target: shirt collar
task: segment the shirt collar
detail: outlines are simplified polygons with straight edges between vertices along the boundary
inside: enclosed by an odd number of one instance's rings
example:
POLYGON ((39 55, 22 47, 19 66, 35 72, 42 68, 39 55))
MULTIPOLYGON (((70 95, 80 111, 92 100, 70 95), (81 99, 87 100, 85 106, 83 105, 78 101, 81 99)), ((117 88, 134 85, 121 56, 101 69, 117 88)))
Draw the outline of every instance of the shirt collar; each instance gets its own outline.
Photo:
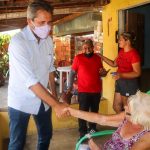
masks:
MULTIPOLYGON (((31 41, 35 41, 38 42, 37 38, 35 36, 29 26, 28 24, 24 29, 23 32, 25 35, 26 38, 27 36, 27 39, 31 41)), ((47 39, 40 39, 40 44, 42 41, 42 43, 47 39)))
POLYGON ((37 41, 37 40, 30 28, 28 24, 24 29, 23 32, 27 38, 29 40, 33 41, 37 41))

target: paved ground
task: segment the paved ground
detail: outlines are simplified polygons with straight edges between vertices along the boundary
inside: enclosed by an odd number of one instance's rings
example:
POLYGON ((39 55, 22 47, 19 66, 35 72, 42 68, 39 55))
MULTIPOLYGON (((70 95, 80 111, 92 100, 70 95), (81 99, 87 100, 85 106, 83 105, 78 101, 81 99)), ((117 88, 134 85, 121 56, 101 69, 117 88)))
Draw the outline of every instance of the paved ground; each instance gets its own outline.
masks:
MULTIPOLYGON (((54 130, 53 138, 52 139, 49 150, 75 150, 75 146, 78 138, 78 132, 77 128, 73 129, 62 129, 54 130)), ((33 136, 28 136, 26 143, 25 150, 34 150, 36 149, 37 137, 36 135, 31 135, 33 136)), ((99 137, 94 139, 98 145, 102 144, 110 138, 110 136, 105 136, 103 137, 99 137)), ((112 128, 104 127, 105 128, 99 127, 99 129, 103 130, 107 129, 111 129, 112 128)))

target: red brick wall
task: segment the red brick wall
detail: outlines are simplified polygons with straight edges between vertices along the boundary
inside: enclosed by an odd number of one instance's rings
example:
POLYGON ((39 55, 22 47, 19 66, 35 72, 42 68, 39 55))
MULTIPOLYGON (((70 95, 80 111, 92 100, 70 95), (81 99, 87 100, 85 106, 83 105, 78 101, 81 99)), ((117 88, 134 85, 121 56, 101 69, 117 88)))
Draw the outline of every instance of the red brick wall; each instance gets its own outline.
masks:
POLYGON ((64 60, 68 62, 71 62, 71 48, 70 37, 66 37, 68 36, 64 37, 60 37, 58 39, 58 37, 53 39, 54 41, 54 45, 55 43, 54 48, 56 60, 55 64, 56 64, 57 66, 60 61, 64 61, 64 60))

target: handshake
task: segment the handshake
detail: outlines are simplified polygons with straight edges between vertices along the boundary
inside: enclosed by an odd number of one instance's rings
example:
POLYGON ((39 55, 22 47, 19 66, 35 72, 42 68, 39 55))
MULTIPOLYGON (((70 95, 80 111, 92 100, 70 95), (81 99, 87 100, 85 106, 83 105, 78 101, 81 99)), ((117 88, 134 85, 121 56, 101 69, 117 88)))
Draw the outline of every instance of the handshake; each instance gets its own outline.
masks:
POLYGON ((71 115, 69 110, 69 106, 71 103, 71 99, 73 94, 72 94, 70 90, 65 91, 67 92, 63 92, 60 98, 61 100, 61 102, 57 102, 57 105, 53 107, 55 112, 56 112, 56 116, 59 118, 64 117, 68 116, 67 117, 71 115))

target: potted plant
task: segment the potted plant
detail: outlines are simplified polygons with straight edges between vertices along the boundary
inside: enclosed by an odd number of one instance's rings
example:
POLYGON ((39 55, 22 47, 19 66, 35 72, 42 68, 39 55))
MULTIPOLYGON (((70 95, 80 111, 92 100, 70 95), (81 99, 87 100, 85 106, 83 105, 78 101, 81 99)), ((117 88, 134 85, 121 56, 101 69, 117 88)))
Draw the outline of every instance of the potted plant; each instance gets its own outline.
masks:
POLYGON ((4 85, 5 81, 5 79, 7 76, 9 68, 8 61, 9 60, 8 53, 8 45, 10 41, 10 36, 8 35, 0 35, 0 86, 4 85))

